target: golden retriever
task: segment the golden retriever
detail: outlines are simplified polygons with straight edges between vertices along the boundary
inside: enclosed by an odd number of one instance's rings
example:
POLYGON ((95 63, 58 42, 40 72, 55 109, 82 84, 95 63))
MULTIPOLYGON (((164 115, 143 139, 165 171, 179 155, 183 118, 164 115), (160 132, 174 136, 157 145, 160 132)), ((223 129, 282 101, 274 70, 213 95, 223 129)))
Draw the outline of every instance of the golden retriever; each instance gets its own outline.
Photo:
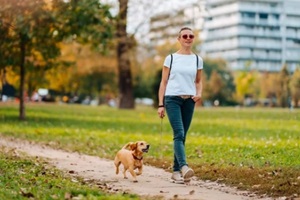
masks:
POLYGON ((136 178, 137 175, 141 175, 142 174, 143 166, 143 152, 147 153, 150 147, 151 146, 144 141, 138 141, 136 142, 130 142, 125 145, 122 149, 118 151, 115 157, 114 162, 114 163, 116 167, 116 174, 120 173, 119 172, 119 168, 120 164, 122 164, 124 168, 123 174, 125 179, 127 179, 126 172, 128 169, 131 174, 133 178, 133 182, 138 182, 136 178), (133 171, 138 168, 138 172, 133 171))

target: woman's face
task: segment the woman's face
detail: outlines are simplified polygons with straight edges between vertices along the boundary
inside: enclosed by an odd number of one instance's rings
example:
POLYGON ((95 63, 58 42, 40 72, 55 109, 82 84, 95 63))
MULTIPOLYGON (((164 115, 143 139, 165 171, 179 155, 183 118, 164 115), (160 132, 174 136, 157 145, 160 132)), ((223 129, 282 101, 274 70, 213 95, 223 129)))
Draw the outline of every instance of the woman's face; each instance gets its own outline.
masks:
POLYGON ((186 47, 191 47, 193 43, 194 39, 194 35, 192 31, 190 30, 183 30, 178 38, 179 43, 180 41, 181 46, 186 47))

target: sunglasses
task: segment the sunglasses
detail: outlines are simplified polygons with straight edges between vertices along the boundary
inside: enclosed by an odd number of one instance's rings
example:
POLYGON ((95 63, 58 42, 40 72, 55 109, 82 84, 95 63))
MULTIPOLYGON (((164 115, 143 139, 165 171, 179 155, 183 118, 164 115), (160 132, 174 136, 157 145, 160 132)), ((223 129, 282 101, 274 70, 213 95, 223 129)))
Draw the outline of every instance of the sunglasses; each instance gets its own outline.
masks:
POLYGON ((194 35, 189 35, 185 34, 181 36, 183 39, 189 39, 187 38, 191 39, 194 39, 194 35))

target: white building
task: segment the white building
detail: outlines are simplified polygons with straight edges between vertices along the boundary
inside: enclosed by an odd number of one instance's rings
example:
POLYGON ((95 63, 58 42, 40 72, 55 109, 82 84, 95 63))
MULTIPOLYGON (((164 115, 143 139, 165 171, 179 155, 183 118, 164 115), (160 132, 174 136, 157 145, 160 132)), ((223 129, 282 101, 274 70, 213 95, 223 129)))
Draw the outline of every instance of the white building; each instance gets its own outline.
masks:
POLYGON ((150 40, 150 45, 155 46, 163 44, 167 41, 176 41, 177 36, 180 29, 181 28, 186 26, 191 28, 194 30, 200 30, 202 26, 203 19, 200 15, 201 5, 195 3, 193 4, 189 4, 184 8, 179 9, 181 10, 168 10, 154 16, 150 19, 150 28, 148 36, 150 40))
POLYGON ((206 0, 206 9, 208 12, 204 22, 202 36, 203 41, 201 48, 203 54, 214 58, 221 57, 228 61, 229 67, 234 70, 241 70, 247 67, 261 71, 279 71, 285 63, 292 72, 299 65, 300 59, 300 0, 206 0))

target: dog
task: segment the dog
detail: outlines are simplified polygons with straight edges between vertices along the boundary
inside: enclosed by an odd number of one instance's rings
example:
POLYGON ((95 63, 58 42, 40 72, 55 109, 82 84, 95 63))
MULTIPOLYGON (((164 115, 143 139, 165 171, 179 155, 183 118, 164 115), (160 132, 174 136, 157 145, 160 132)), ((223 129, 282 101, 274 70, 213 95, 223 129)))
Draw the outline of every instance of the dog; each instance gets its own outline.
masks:
POLYGON ((116 174, 120 173, 119 172, 119 166, 122 164, 124 168, 123 173, 124 178, 127 179, 126 173, 127 169, 131 174, 133 178, 133 182, 138 182, 136 178, 137 175, 141 175, 143 170, 143 153, 147 153, 150 147, 151 146, 144 141, 138 141, 136 142, 130 142, 123 146, 121 150, 118 151, 115 157, 114 162, 114 163, 116 167, 116 174), (138 169, 138 172, 135 172, 135 169, 138 169))

